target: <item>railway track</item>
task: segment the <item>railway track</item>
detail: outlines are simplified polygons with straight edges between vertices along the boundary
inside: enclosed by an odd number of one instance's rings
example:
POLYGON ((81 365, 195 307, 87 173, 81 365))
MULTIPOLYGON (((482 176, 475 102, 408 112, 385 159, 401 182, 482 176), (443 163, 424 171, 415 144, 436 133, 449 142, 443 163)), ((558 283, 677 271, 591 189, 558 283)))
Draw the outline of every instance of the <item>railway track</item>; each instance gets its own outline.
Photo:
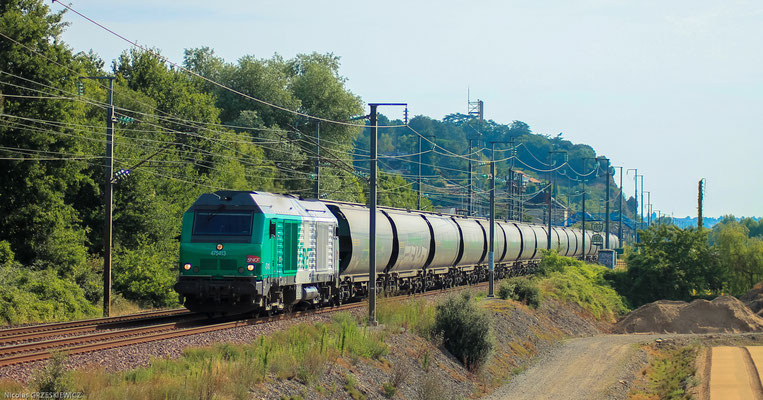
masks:
MULTIPOLYGON (((42 325, 26 327, 28 332, 19 327, 19 333, 14 336, 10 334, 3 335, 3 332, 18 329, 14 328, 0 332, 0 340, 15 337, 24 337, 31 342, 0 346, 0 367, 49 359, 52 352, 59 351, 72 355, 181 337, 208 332, 269 323, 277 321, 299 318, 305 316, 349 310, 367 306, 367 301, 311 310, 286 313, 263 317, 238 319, 222 321, 197 319, 183 322, 176 322, 124 329, 106 331, 70 337, 63 337, 39 341, 33 339, 47 338, 57 332, 65 331, 75 333, 84 333, 75 329, 89 329, 99 326, 130 321, 146 321, 150 318, 126 320, 112 320, 106 323, 104 318, 92 320, 67 323, 42 325), (56 330, 55 325, 61 327, 56 330)), ((408 298, 408 294, 380 299, 380 302, 393 301, 408 298)), ((419 297, 428 297, 444 292, 436 290, 415 295, 419 297)), ((469 287, 473 288, 487 286, 487 281, 469 287)), ((176 315, 192 314, 188 312, 184 313, 174 310, 179 312, 176 315)))
POLYGON ((68 330, 73 331, 77 328, 83 329, 93 327, 119 326, 117 324, 147 322, 163 318, 173 317, 192 314, 186 308, 156 311, 128 315, 116 317, 108 317, 47 324, 33 325, 4 329, 0 329, 0 344, 12 342, 14 338, 21 338, 27 335, 40 335, 44 333, 53 333, 68 330))

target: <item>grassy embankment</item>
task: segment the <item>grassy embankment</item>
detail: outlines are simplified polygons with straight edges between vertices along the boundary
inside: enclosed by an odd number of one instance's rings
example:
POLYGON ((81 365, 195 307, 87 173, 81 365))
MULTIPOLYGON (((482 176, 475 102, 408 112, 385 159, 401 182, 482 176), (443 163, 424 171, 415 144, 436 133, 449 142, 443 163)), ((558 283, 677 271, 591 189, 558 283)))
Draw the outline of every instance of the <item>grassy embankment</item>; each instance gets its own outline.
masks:
MULTIPOLYGON (((260 338, 252 343, 243 345, 219 344, 211 347, 187 349, 178 360, 154 360, 149 367, 118 373, 108 373, 101 370, 81 370, 64 373, 57 369, 43 371, 27 388, 11 382, 0 382, 0 390, 14 392, 39 389, 46 382, 54 381, 56 387, 86 393, 89 399, 135 398, 159 399, 212 398, 247 398, 270 383, 296 381, 304 385, 303 395, 307 397, 330 397, 339 390, 356 399, 365 398, 356 388, 356 378, 348 374, 343 385, 327 384, 320 380, 335 363, 354 364, 363 358, 384 366, 389 349, 385 339, 406 330, 432 342, 432 352, 442 343, 442 337, 433 334, 437 311, 436 305, 415 299, 401 302, 381 302, 378 307, 378 321, 384 325, 382 329, 366 329, 364 321, 349 314, 339 314, 329 323, 302 324, 260 338)), ((600 278, 605 269, 551 254, 545 258, 541 274, 528 278, 515 278, 499 283, 498 288, 505 299, 484 300, 484 294, 468 300, 484 310, 489 309, 488 303, 518 304, 513 299, 537 306, 545 298, 554 298, 564 302, 574 302, 600 320, 609 320, 626 311, 621 298, 600 278)), ((479 382, 485 374, 476 374, 477 385, 486 389, 502 382, 522 368, 502 368, 498 374, 490 372, 489 383, 479 382)), ((392 377, 382 385, 381 392, 392 398, 402 381, 392 377)), ((517 353, 526 358, 534 356, 533 344, 529 340, 513 346, 517 353)), ((416 362, 424 371, 429 369, 428 353, 416 362)), ((484 364, 494 363, 501 353, 490 353, 493 359, 484 364)), ((432 384, 428 393, 442 395, 432 384)), ((555 340, 560 337, 550 336, 546 340, 555 340)), ((537 336, 543 334, 536 329, 537 336)))

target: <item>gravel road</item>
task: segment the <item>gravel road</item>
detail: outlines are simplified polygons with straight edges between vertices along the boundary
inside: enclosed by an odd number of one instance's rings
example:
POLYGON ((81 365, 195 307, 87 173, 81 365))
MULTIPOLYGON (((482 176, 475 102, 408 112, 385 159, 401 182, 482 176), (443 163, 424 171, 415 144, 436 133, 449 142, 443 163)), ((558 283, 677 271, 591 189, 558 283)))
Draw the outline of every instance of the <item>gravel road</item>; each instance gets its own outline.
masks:
POLYGON ((559 400, 592 399, 624 399, 636 372, 645 364, 646 357, 636 344, 652 341, 659 338, 675 337, 680 335, 640 334, 628 335, 602 335, 567 340, 558 347, 540 356, 534 365, 484 399, 501 400, 507 399, 520 400, 552 399, 559 400))

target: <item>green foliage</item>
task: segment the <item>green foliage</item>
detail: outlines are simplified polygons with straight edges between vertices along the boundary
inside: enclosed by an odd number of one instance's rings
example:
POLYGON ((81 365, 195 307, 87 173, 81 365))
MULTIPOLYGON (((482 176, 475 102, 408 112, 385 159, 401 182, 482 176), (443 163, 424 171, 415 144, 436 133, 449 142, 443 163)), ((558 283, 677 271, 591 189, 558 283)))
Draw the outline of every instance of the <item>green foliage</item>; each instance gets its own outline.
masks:
POLYGON ((575 303, 592 313, 596 318, 612 320, 628 312, 624 300, 612 287, 604 276, 610 272, 607 268, 597 265, 588 264, 575 259, 558 255, 554 250, 544 254, 539 267, 543 274, 538 284, 544 296, 552 297, 561 300, 575 303))
POLYGON ((468 368, 474 371, 480 368, 488 358, 494 348, 490 318, 485 311, 476 306, 469 293, 465 292, 460 296, 451 296, 442 303, 436 306, 434 333, 442 336, 444 347, 468 368))
MULTIPOLYGON (((413 183, 407 182, 401 175, 379 172, 378 203, 385 206, 408 209, 416 209, 417 201, 417 192, 412 189, 413 183)), ((431 202, 427 197, 422 197, 421 202, 421 210, 434 210, 431 202)))
POLYGON ((641 241, 639 252, 631 254, 628 258, 628 270, 607 273, 607 278, 621 295, 627 298, 631 305, 635 307, 660 299, 681 300, 689 300, 693 295, 721 291, 724 283, 724 272, 719 263, 715 250, 708 245, 708 231, 691 228, 683 230, 672 225, 654 225, 640 232, 641 241))
MULTIPOLYGON (((409 120, 408 125, 427 139, 422 139, 421 156, 421 171, 427 185, 436 187, 442 190, 428 190, 432 202, 439 207, 459 207, 449 193, 454 182, 466 182, 467 160, 452 156, 448 153, 464 154, 469 145, 468 138, 480 131, 485 142, 495 141, 496 158, 501 159, 510 154, 509 138, 515 138, 515 144, 523 143, 517 150, 517 156, 523 160, 523 164, 500 161, 496 163, 496 184, 498 188, 505 187, 510 167, 515 171, 519 170, 537 179, 539 175, 532 168, 543 169, 543 162, 547 162, 545 157, 538 161, 532 155, 548 154, 548 150, 562 150, 567 152, 573 168, 579 171, 591 171, 592 161, 585 165, 580 159, 593 157, 597 154, 589 145, 575 144, 558 136, 552 138, 548 136, 533 134, 526 122, 514 121, 509 124, 500 124, 490 120, 479 123, 477 119, 463 114, 452 114, 439 121, 423 116, 417 116, 409 120), (439 148, 432 152, 432 137, 439 148)), ((383 160, 383 168, 414 177, 418 172, 418 157, 400 157, 419 153, 419 136, 407 127, 387 128, 382 126, 402 125, 403 121, 389 119, 380 114, 379 118, 378 141, 379 155, 395 157, 383 160)), ((488 187, 489 152, 479 152, 474 155, 482 158, 483 162, 474 163, 476 182, 480 187, 488 187)), ((369 145, 370 129, 365 129, 355 142, 358 153, 355 166, 369 168, 365 154, 369 145)), ((592 197, 603 197, 605 189, 604 178, 588 183, 588 190, 592 197)), ((558 177, 559 197, 563 198, 577 182, 566 177, 558 177)), ((599 204, 588 204, 588 212, 603 212, 599 204)), ((506 217, 506 208, 498 207, 496 211, 499 217, 506 217)), ((612 179, 611 196, 616 200, 618 193, 612 179)), ((569 205, 575 211, 579 210, 579 201, 569 205)), ((533 192, 535 188, 527 187, 527 193, 533 192)), ((625 210, 627 214, 632 214, 632 210, 625 210)))
POLYGON ((535 282, 531 278, 525 277, 513 277, 502 282, 499 287, 498 294, 499 298, 506 300, 506 299, 510 299, 522 302, 536 309, 540 305, 541 299, 540 290, 535 282))
MULTIPOLYGON (((28 266, 38 261, 54 263, 63 271, 71 270, 86 262, 87 251, 84 238, 87 228, 80 225, 81 218, 72 201, 80 192, 94 190, 93 182, 86 173, 88 167, 86 163, 77 161, 32 161, 0 160, 0 198, 0 240, 9 242, 18 262, 28 266)), ((0 41, 0 64, 5 74, 0 75, 4 95, 29 95, 30 91, 22 88, 30 85, 28 81, 51 82, 65 91, 74 92, 78 75, 86 75, 82 64, 59 39, 63 28, 62 13, 51 14, 49 8, 40 1, 30 0, 9 0, 0 4, 0 31, 20 42, 21 47, 7 40, 0 41), (22 46, 34 49, 38 54, 31 53, 22 46)), ((53 152, 88 153, 93 144, 86 139, 95 136, 87 132, 79 132, 66 125, 52 133, 49 127, 26 123, 18 119, 6 119, 0 126, 0 146, 53 152)), ((72 101, 2 97, 3 113, 17 117, 47 120, 62 124, 77 123, 89 125, 84 104, 72 101)))
POLYGON ((67 371, 65 366, 67 359, 66 354, 61 352, 53 352, 45 367, 37 372, 33 380, 32 385, 40 392, 56 393, 71 392, 74 385, 73 377, 71 372, 67 371))
POLYGON ((79 319, 97 316, 97 309, 85 298, 85 293, 76 283, 59 277, 52 269, 32 270, 17 266, 0 266, 0 321, 7 324, 17 324, 48 321, 79 319))
POLYGON ((739 295, 749 291, 755 284, 763 279, 763 238, 753 236, 751 228, 758 229, 757 223, 753 220, 738 222, 734 217, 725 219, 720 223, 715 225, 711 231, 709 240, 717 251, 720 263, 726 275, 727 289, 732 293, 739 295))
POLYGON ((0 241, 0 266, 9 266, 13 264, 15 255, 11 248, 10 243, 6 241, 0 241))
POLYGON ((146 306, 160 307, 177 305, 178 299, 173 287, 176 279, 177 265, 172 261, 176 258, 177 250, 172 248, 166 249, 157 248, 146 240, 140 240, 135 250, 121 249, 115 253, 113 264, 113 288, 122 294, 125 298, 146 306))

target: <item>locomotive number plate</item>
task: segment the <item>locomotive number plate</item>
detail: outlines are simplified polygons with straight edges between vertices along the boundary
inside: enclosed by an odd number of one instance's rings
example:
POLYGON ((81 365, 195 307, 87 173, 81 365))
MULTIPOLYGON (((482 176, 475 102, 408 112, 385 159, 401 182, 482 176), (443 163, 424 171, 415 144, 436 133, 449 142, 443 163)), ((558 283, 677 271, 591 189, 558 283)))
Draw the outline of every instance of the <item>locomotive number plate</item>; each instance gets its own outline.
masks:
POLYGON ((226 256, 227 254, 227 252, 223 250, 223 251, 214 250, 209 253, 213 256, 226 256))

